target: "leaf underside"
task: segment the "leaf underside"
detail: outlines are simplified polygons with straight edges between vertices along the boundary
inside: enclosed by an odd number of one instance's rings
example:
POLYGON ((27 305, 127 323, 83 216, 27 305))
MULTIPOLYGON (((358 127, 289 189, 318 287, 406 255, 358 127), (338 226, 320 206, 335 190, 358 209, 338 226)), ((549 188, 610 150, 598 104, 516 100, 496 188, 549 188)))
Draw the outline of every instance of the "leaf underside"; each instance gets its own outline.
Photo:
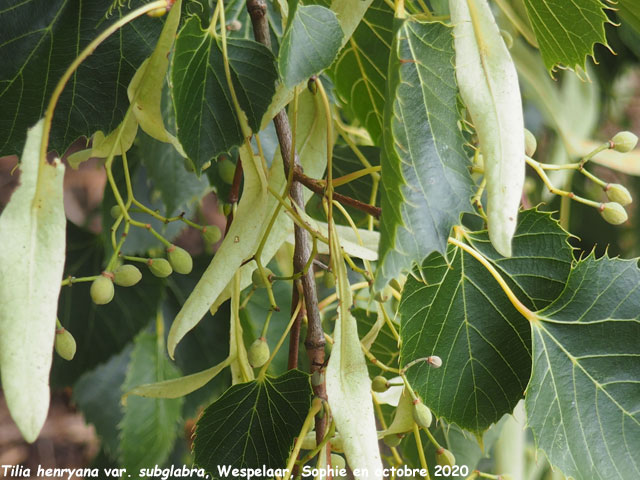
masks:
MULTIPOLYGON (((431 355, 442 357, 443 366, 435 370, 422 362, 409 369, 407 375, 413 387, 438 416, 476 433, 481 433, 505 414, 511 412, 524 393, 531 370, 531 339, 529 323, 514 308, 498 284, 482 265, 462 250, 451 247, 448 262, 439 254, 433 254, 423 263, 422 268, 407 280, 399 309, 401 321, 401 365, 431 355)), ((549 294, 559 295, 570 268, 573 253, 567 242, 568 236, 548 214, 530 210, 521 213, 513 244, 513 257, 504 260, 490 245, 486 231, 471 233, 472 245, 483 250, 492 263, 509 282, 519 297, 535 304, 547 304, 549 294), (544 263, 546 268, 540 269, 538 263, 544 263)))
POLYGON ((468 160, 463 149, 464 139, 457 125, 459 117, 456 107, 457 90, 453 64, 454 55, 451 29, 443 24, 407 20, 398 26, 391 53, 389 86, 385 114, 385 148, 382 156, 381 225, 380 260, 375 285, 378 290, 404 270, 409 270, 413 264, 419 263, 432 252, 445 253, 447 241, 451 228, 458 223, 462 212, 470 211, 472 180, 468 170, 468 160))
POLYGON ((591 254, 572 270, 563 293, 553 304, 539 314, 539 321, 533 324, 533 372, 526 394, 527 419, 538 447, 544 451, 553 465, 561 469, 565 475, 580 479, 596 480, 612 478, 637 479, 640 475, 640 386, 637 376, 640 371, 640 272, 635 261, 605 258, 596 259, 591 254))

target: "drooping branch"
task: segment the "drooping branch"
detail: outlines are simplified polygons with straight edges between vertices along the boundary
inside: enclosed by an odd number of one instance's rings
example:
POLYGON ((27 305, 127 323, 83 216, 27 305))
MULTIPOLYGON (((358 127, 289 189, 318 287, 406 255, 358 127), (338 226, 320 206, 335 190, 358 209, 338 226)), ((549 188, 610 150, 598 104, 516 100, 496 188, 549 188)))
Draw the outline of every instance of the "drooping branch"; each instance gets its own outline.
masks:
MULTIPOLYGON (((301 278, 305 308, 308 321, 308 327, 305 345, 310 362, 310 368, 312 373, 318 372, 324 368, 325 358, 325 338, 318 306, 316 286, 314 275, 312 268, 305 270, 311 256, 311 243, 309 233, 304 229, 296 225, 294 231, 295 243, 293 261, 295 273, 305 272, 301 278)), ((287 176, 292 167, 294 172, 300 169, 299 161, 295 153, 291 159, 292 145, 292 134, 286 111, 282 109, 274 118, 274 123, 280 147, 285 172, 287 176)), ((267 8, 264 0, 247 0, 247 8, 252 22, 255 39, 270 48, 270 34, 266 16, 267 8)), ((289 192, 291 200, 300 208, 304 209, 303 186, 299 181, 294 179, 289 192)), ((319 443, 325 435, 327 415, 316 416, 316 438, 319 443)), ((313 386, 314 394, 320 398, 327 399, 325 382, 313 382, 319 384, 313 386)))

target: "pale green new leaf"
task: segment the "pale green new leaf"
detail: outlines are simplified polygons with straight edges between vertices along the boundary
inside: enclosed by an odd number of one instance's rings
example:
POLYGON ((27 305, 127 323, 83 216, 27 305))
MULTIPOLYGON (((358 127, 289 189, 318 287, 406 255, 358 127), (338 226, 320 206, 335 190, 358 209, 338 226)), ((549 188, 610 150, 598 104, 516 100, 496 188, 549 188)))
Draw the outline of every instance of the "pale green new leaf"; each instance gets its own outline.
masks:
POLYGON ((565 474, 578 480, 635 479, 640 477, 640 332, 640 271, 635 260, 611 259, 605 256, 597 260, 591 254, 572 270, 563 293, 553 304, 538 314, 538 320, 532 323, 533 349, 533 373, 527 389, 525 405, 529 424, 537 444, 547 455, 551 463, 565 474))
POLYGON ((593 56, 595 42, 607 45, 604 25, 608 20, 603 10, 605 5, 599 0, 524 0, 528 15, 535 33, 545 65, 550 72, 559 66, 584 72, 587 56, 593 56))
POLYGON ((342 43, 343 34, 340 25, 334 12, 324 7, 316 5, 298 7, 284 36, 281 45, 278 59, 280 72, 287 87, 292 88, 303 81, 329 67, 338 53, 342 43))
POLYGON ((439 23, 426 23, 410 18, 399 25, 394 37, 389 73, 384 135, 385 148, 382 157, 381 222, 380 261, 376 275, 376 288, 380 289, 392 278, 435 251, 444 253, 451 228, 460 221, 460 214, 471 209, 472 180, 468 170, 469 162, 463 149, 464 139, 458 127, 459 116, 456 107, 457 90, 453 65, 453 41, 451 28, 439 23))
MULTIPOLYGON (((131 397, 124 407, 124 417, 119 425, 120 433, 120 461, 130 471, 136 472, 141 468, 164 463, 171 452, 177 435, 182 406, 184 399, 173 397, 151 398, 131 397)), ((165 353, 163 341, 155 334, 144 332, 136 337, 125 381, 122 387, 123 393, 131 390, 137 385, 177 378, 181 372, 170 362, 165 353)))
POLYGON ((66 220, 63 203, 63 188, 64 166, 57 159, 52 163, 41 161, 39 154, 45 120, 41 120, 27 132, 27 141, 21 157, 20 183, 0 217, 0 346, 0 365, 2 386, 9 410, 21 433, 28 442, 35 442, 46 419, 49 405, 49 376, 52 360, 57 309, 65 258, 65 234, 66 220))
POLYGON ((192 374, 177 378, 165 380, 154 383, 150 383, 137 386, 125 393, 121 398, 124 403, 129 395, 135 395, 143 397, 164 398, 177 398, 185 396, 200 388, 205 385, 214 378, 229 365, 231 359, 227 358, 222 362, 208 369, 192 374))
POLYGON ((507 258, 511 255, 511 240, 515 231, 525 175, 524 123, 521 98, 516 69, 486 0, 450 0, 451 20, 454 27, 456 58, 456 74, 461 96, 471 117, 478 135, 480 150, 483 156, 487 196, 487 220, 489 235, 496 250, 507 258))
MULTIPOLYGON (((507 413, 511 412, 524 393, 531 371, 531 344, 529 324, 513 306, 502 289, 482 264, 460 249, 451 247, 447 260, 435 253, 424 262, 421 269, 407 279, 398 312, 401 324, 401 365, 432 355, 440 356, 443 366, 436 369, 423 362, 409 368, 407 374, 410 383, 436 415, 475 433, 481 433, 507 413)), ((548 214, 530 210, 522 213, 513 243, 513 256, 508 259, 501 257, 490 245, 486 231, 470 234, 471 243, 483 253, 506 280, 519 299, 533 308, 546 305, 560 293, 571 266, 572 252, 567 242, 568 236, 548 214)))
POLYGON ((368 131, 375 144, 382 145, 382 128, 388 64, 393 34, 393 10, 382 0, 376 0, 368 9, 360 24, 341 52, 332 69, 332 76, 336 90, 344 105, 368 131))
POLYGON ((354 477, 358 479, 382 479, 381 470, 382 466, 376 431, 376 423, 370 390, 371 384, 358 333, 356 320, 350 312, 353 301, 345 264, 340 251, 340 246, 336 230, 331 230, 332 268, 337 281, 338 311, 333 338, 334 342, 326 372, 326 388, 332 416, 336 424, 337 429, 343 440, 343 448, 351 469, 369 472, 369 475, 363 474, 354 477))

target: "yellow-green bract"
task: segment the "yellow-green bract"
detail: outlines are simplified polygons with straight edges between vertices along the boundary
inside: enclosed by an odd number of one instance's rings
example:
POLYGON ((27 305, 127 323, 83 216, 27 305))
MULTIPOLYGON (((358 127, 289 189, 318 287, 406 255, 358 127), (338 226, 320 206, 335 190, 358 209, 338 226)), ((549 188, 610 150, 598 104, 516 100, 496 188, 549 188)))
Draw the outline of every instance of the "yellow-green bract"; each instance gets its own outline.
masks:
POLYGON ((381 480, 381 460, 377 437, 375 418, 370 392, 371 384, 357 331, 356 320, 350 311, 353 300, 347 276, 346 266, 340 254, 341 250, 334 225, 330 224, 331 253, 332 267, 337 283, 336 291, 339 299, 338 315, 335 325, 333 347, 326 371, 326 385, 328 400, 337 429, 343 439, 343 448, 350 467, 354 470, 370 472, 368 476, 362 474, 354 477, 358 479, 381 480))
POLYGON ((56 160, 53 164, 38 159, 43 130, 44 121, 40 120, 28 133, 21 160, 20 184, 0 217, 0 342, 0 365, 2 385, 9 410, 21 433, 28 442, 35 442, 46 419, 49 405, 49 378, 56 325, 57 306, 63 273, 65 254, 65 230, 66 222, 63 204, 63 188, 64 166, 56 160))
POLYGON ((524 144, 524 126, 521 99, 516 69, 486 0, 450 0, 451 21, 454 29, 456 60, 456 74, 461 96, 471 116, 478 135, 480 149, 483 155, 488 203, 487 210, 489 237, 494 248, 503 256, 511 256, 511 242, 516 226, 525 173, 524 144))

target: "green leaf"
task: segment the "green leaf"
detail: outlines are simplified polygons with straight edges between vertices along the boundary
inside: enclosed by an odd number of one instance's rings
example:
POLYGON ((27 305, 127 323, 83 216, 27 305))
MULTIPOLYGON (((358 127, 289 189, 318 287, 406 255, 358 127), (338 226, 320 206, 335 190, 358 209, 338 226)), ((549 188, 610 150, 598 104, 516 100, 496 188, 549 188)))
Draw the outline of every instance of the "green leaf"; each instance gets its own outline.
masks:
MULTIPOLYGON (((143 268, 143 279, 137 286, 124 288, 116 286, 114 299, 107 305, 98 306, 92 302, 89 294, 90 282, 81 282, 62 288, 58 306, 58 314, 62 325, 72 333, 77 343, 77 350, 74 359, 68 362, 55 357, 50 382, 55 386, 70 386, 85 372, 106 361, 113 355, 121 350, 155 316, 162 293, 162 281, 143 268)), ((68 223, 67 230, 68 243, 65 276, 85 277, 99 274, 104 267, 104 248, 99 237, 68 223)))
MULTIPOLYGON (((506 413, 510 413, 523 395, 531 371, 530 328, 527 321, 514 308, 499 285, 480 263, 458 248, 450 248, 447 261, 439 254, 434 254, 425 261, 416 276, 409 277, 405 285, 399 309, 401 321, 401 365, 432 355, 442 357, 442 368, 431 368, 425 363, 420 363, 407 370, 410 383, 436 415, 475 433, 481 433, 506 413), (415 277, 424 277, 424 283, 415 277)), ((552 294, 568 275, 572 257, 571 250, 566 243, 567 235, 549 215, 535 211, 523 212, 513 242, 513 257, 507 260, 490 250, 486 231, 471 234, 472 244, 483 249, 493 264, 511 283, 518 298, 529 298, 531 302, 549 302, 544 290, 550 284, 552 294)))
MULTIPOLYGON (((120 460, 128 470, 136 472, 141 468, 164 463, 171 452, 177 435, 178 423, 181 417, 182 398, 161 399, 154 398, 128 397, 125 408, 124 416, 119 426, 121 430, 120 445, 120 460)), ((133 350, 122 392, 124 393, 139 385, 176 378, 181 374, 165 355, 164 342, 154 334, 143 332, 135 340, 135 346, 133 350)))
POLYGON ((410 19, 400 24, 395 35, 390 66, 389 87, 385 113, 385 148, 382 158, 381 224, 380 261, 376 275, 375 289, 381 289, 389 280, 435 251, 444 253, 450 229, 458 223, 462 212, 469 211, 472 182, 468 169, 468 160, 463 149, 464 139, 457 125, 456 97, 457 93, 453 62, 454 55, 451 29, 440 23, 425 23, 410 19))
MULTIPOLYGON (((203 29, 198 16, 192 16, 178 33, 172 65, 172 94, 176 113, 177 135, 185 151, 200 172, 205 163, 241 144, 244 139, 225 74, 222 46, 208 31, 203 29)), ((257 133, 262 116, 268 107, 275 90, 277 72, 273 55, 266 47, 252 40, 240 39, 228 39, 227 44, 232 83, 240 106, 245 112, 250 127, 257 133)))
POLYGON ((382 145, 382 129, 388 65, 393 33, 393 10, 382 0, 376 0, 369 8, 358 27, 341 52, 332 69, 332 77, 337 93, 346 109, 367 129, 374 143, 378 145, 382 145))
POLYGON ((280 72, 287 87, 292 88, 303 81, 329 67, 338 53, 342 43, 343 33, 335 13, 327 8, 317 5, 301 6, 297 9, 283 38, 278 59, 280 72))
MULTIPOLYGON (((266 378, 232 386, 218 399, 205 410, 197 424, 194 444, 195 464, 205 469, 214 479, 225 478, 219 473, 218 466, 228 466, 235 468, 283 468, 293 445, 294 440, 301 428, 311 404, 311 388, 308 375, 296 370, 291 370, 276 378, 266 378)), ((259 475, 254 478, 264 479, 269 478, 259 475)))
MULTIPOLYGON (((98 34, 127 13, 126 9, 115 10, 111 16, 106 15, 112 0, 105 0, 88 3, 77 0, 56 0, 45 3, 35 0, 5 0, 0 11, 0 56, 3 60, 0 72, 0 155, 18 153, 24 141, 26 130, 42 116, 48 100, 59 79, 81 50, 89 44, 98 34)), ((49 145, 51 149, 62 152, 79 136, 91 136, 97 130, 112 131, 121 121, 128 107, 127 86, 141 62, 150 55, 162 25, 158 19, 143 16, 108 38, 80 67, 68 83, 56 108, 49 145)), ((127 4, 134 8, 142 4, 142 0, 135 0, 127 4)))
POLYGON ((550 214, 536 209, 520 211, 517 230, 517 249, 516 256, 509 258, 502 257, 491 245, 486 231, 470 233, 468 237, 472 246, 490 260, 502 275, 506 278, 517 297, 530 309, 539 310, 547 306, 559 296, 563 289, 570 270, 573 257, 572 248, 568 242, 568 234, 550 214))
POLYGON ((635 479, 640 476, 637 447, 640 443, 640 384, 637 379, 640 368, 640 303, 638 293, 640 274, 636 260, 611 259, 606 256, 596 260, 593 254, 578 263, 571 273, 563 293, 550 307, 538 313, 538 320, 532 323, 533 347, 533 372, 526 393, 526 406, 528 421, 537 444, 548 456, 551 464, 559 468, 567 476, 585 480, 610 478, 635 479))
POLYGON ((551 72, 558 66, 573 69, 579 71, 584 71, 586 67, 586 56, 593 56, 595 42, 607 45, 604 24, 609 21, 603 10, 604 6, 600 0, 579 0, 575 1, 557 0, 524 0, 528 15, 533 27, 546 68, 551 72))
POLYGON ((124 382, 133 346, 129 345, 120 353, 111 357, 107 362, 82 375, 73 386, 73 400, 83 415, 86 421, 94 426, 97 434, 101 441, 101 447, 107 451, 112 458, 116 458, 119 447, 119 433, 117 427, 123 416, 123 410, 121 404, 121 389, 124 382))
POLYGON ((32 442, 36 440, 46 419, 49 406, 49 374, 51 367, 57 306, 65 258, 65 230, 66 220, 63 202, 63 189, 64 165, 57 159, 52 163, 40 159, 40 148, 45 120, 41 120, 29 130, 21 161, 20 183, 0 217, 0 285, 0 364, 2 386, 9 410, 25 440, 32 442))
POLYGON ((636 33, 640 33, 640 5, 637 1, 633 0, 619 0, 617 5, 614 6, 618 11, 617 13, 619 17, 631 27, 635 30, 636 33))

